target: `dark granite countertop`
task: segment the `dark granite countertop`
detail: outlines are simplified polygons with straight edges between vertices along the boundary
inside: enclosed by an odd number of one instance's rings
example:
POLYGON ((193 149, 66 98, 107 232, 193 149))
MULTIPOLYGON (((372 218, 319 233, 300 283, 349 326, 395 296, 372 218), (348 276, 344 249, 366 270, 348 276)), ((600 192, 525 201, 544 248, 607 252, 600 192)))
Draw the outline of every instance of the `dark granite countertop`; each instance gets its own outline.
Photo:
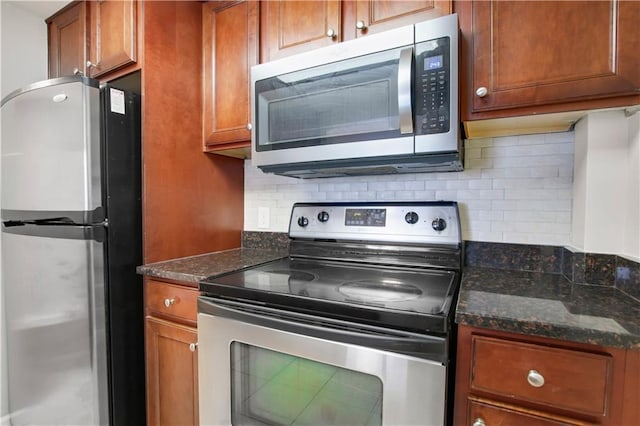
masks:
POLYGON ((233 271, 285 257, 288 255, 288 250, 270 249, 239 248, 222 251, 148 264, 137 267, 137 272, 148 277, 178 281, 197 286, 198 281, 215 274, 219 274, 233 271))
POLYGON ((456 323, 498 330, 612 347, 640 349, 640 303, 614 287, 609 287, 574 284, 561 275, 538 272, 525 272, 477 267, 467 267, 463 274, 456 315, 456 323))

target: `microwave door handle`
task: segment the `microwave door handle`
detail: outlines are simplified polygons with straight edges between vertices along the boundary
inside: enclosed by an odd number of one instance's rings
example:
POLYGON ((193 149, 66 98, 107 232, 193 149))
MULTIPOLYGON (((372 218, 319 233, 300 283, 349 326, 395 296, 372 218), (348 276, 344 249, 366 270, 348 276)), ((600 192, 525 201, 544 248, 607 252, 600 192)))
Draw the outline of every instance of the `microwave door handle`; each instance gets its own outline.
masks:
POLYGON ((411 97, 411 88, 413 64, 413 47, 409 47, 401 50, 398 68, 398 102, 399 114, 400 134, 409 134, 413 133, 413 117, 411 97))

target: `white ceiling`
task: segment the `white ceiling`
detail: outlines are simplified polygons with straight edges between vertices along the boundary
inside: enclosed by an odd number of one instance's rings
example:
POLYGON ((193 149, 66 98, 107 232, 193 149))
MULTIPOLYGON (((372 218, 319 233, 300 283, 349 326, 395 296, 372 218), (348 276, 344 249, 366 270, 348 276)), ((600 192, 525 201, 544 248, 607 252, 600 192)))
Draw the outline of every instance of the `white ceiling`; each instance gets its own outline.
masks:
POLYGON ((38 0, 0 0, 23 9, 30 13, 43 19, 43 20, 49 17, 69 3, 69 0, 44 0, 46 1, 38 0))

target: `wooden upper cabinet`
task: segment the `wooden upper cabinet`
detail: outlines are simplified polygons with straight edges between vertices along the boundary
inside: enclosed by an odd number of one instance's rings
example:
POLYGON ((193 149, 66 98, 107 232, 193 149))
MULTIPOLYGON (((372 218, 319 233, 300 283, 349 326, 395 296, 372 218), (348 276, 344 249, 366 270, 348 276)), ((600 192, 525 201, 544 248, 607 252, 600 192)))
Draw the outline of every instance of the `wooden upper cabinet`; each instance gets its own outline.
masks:
POLYGON ((48 72, 49 78, 54 78, 69 75, 73 75, 76 69, 83 73, 85 70, 85 62, 87 31, 86 6, 86 2, 74 2, 46 20, 48 31, 48 72))
POLYGON ((291 1, 261 1, 261 62, 266 62, 286 56, 333 44, 342 40, 341 27, 341 1, 335 0, 291 1))
POLYGON ((248 156, 251 136, 249 125, 251 121, 250 98, 250 67, 258 63, 258 22, 259 4, 254 1, 211 2, 203 4, 203 22, 204 126, 204 149, 242 158, 248 156))
POLYGON ((431 19, 451 13, 453 3, 449 0, 356 0, 333 1, 323 0, 303 1, 273 0, 261 2, 261 62, 267 62, 271 60, 348 40, 431 19))
MULTIPOLYGON (((640 91, 640 32, 637 27, 640 17, 640 1, 501 1, 461 2, 461 27, 466 40, 462 43, 468 54, 466 59, 473 69, 467 80, 468 119, 513 115, 514 109, 602 99, 637 95, 640 91), (483 114, 485 111, 510 110, 503 113, 483 114)), ((570 106, 556 108, 556 110, 572 110, 570 106)), ((531 109, 523 113, 537 112, 531 109)))
POLYGON ((136 21, 138 2, 134 0, 101 0, 88 2, 89 6, 91 27, 90 52, 88 60, 94 65, 88 65, 88 74, 92 77, 99 77, 123 67, 136 62, 137 58, 136 39, 137 21, 136 21))
POLYGON ((355 1, 345 2, 344 7, 343 31, 345 40, 356 38, 402 26, 417 23, 452 13, 452 1, 430 0, 412 0, 408 1, 380 0, 359 0, 355 1))

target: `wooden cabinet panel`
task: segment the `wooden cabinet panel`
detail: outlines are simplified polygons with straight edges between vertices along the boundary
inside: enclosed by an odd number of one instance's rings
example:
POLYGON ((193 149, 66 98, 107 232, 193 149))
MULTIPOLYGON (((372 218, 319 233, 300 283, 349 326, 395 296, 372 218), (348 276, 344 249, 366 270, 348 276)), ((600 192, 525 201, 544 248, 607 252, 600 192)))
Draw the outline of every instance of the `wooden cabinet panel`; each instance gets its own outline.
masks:
POLYGON ((316 0, 312 1, 267 1, 261 2, 261 32, 260 36, 261 44, 261 62, 267 62, 275 59, 329 45, 342 40, 341 29, 341 2, 337 0, 316 0), (334 33, 333 38, 327 35, 330 30, 334 33))
POLYGON ((240 2, 211 2, 203 4, 204 110, 204 137, 205 151, 212 151, 222 150, 235 156, 244 157, 248 156, 248 149, 250 145, 251 133, 247 125, 251 122, 250 99, 250 67, 258 63, 258 22, 259 4, 253 0, 240 2))
POLYGON ((572 425, 585 424, 578 421, 572 422, 571 420, 567 421, 540 416, 533 412, 523 412, 470 400, 468 409, 469 411, 468 417, 473 424, 498 425, 508 425, 547 426, 572 425))
POLYGON ((86 2, 75 2, 46 20, 48 31, 48 74, 49 78, 54 78, 69 75, 73 75, 76 69, 84 73, 85 69, 86 42, 87 36, 86 2))
POLYGON ((148 425, 198 425, 198 381, 197 346, 193 346, 197 341, 197 332, 195 328, 188 327, 147 316, 146 321, 147 418, 148 425))
MULTIPOLYGON (((462 45, 471 55, 466 57, 472 68, 472 75, 467 80, 470 86, 466 90, 471 114, 536 106, 541 106, 638 94, 640 89, 640 36, 636 27, 640 17, 640 2, 612 1, 488 1, 461 5, 461 25, 467 39, 462 45), (476 90, 486 88, 486 96, 476 95, 476 90), (463 16, 470 9, 472 18, 463 16)), ((514 115, 510 111, 480 114, 476 118, 514 115)), ((554 110, 572 110, 570 106, 554 110)))
POLYGON ((94 65, 90 66, 88 72, 91 77, 98 77, 137 61, 136 37, 137 23, 136 17, 138 4, 136 0, 101 0, 89 2, 91 21, 91 36, 89 61, 94 65))
POLYGON ((355 2, 346 2, 344 8, 343 32, 346 39, 350 39, 424 21, 452 13, 452 1, 430 0, 395 1, 391 0, 359 0, 355 2), (363 29, 358 28, 358 22, 365 24, 363 29), (355 15, 351 10, 354 3, 355 3, 355 15))
POLYGON ((489 338, 481 336, 473 336, 471 389, 483 391, 498 395, 504 398, 519 401, 529 401, 564 409, 599 416, 606 415, 607 397, 610 393, 611 367, 611 357, 601 355, 489 338), (500 368, 496 368, 496 360, 500 360, 500 368))
POLYGON ((243 222, 243 179, 244 164, 242 160, 203 153, 202 54, 202 4, 198 2, 168 1, 143 2, 144 37, 141 75, 144 107, 142 112, 143 156, 144 263, 151 263, 168 259, 239 247, 243 222))
POLYGON ((167 283, 146 279, 144 290, 145 309, 147 314, 157 316, 188 323, 196 324, 197 310, 197 301, 198 293, 197 289, 180 285, 174 285, 167 283))

